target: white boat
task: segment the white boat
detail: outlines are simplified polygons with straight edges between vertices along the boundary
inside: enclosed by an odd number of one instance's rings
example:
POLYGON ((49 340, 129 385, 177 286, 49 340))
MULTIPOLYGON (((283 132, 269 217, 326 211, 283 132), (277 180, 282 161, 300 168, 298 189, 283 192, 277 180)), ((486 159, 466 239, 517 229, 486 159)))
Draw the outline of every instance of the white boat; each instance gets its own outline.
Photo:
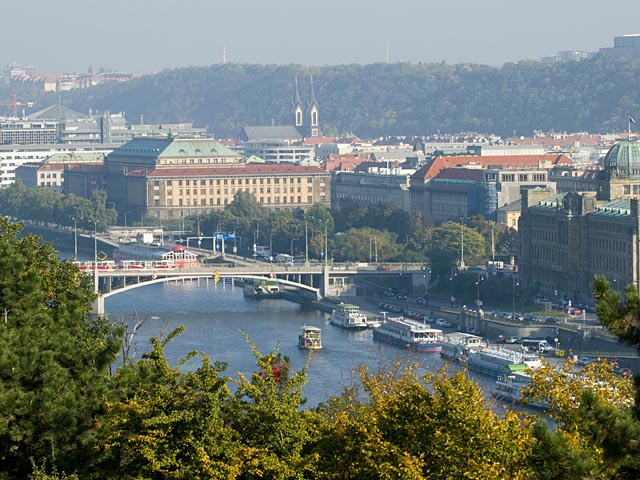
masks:
POLYGON ((360 307, 355 305, 350 304, 340 303, 333 311, 329 318, 329 323, 347 329, 365 329, 369 327, 368 319, 365 313, 360 311, 360 307))
POLYGON ((472 352, 481 348, 485 345, 483 338, 479 336, 461 332, 452 332, 452 333, 445 335, 442 344, 441 355, 444 359, 454 361, 464 361, 469 352, 472 352))
POLYGON ((479 373, 496 377, 502 375, 518 371, 523 371, 527 368, 535 369, 542 365, 539 355, 503 348, 499 348, 487 346, 475 351, 470 351, 466 356, 466 362, 469 369, 479 373))
POLYGON ((302 349, 313 350, 318 350, 322 349, 321 334, 321 329, 317 327, 311 326, 303 326, 302 331, 298 337, 298 347, 302 349))
POLYGON ((514 372, 509 374, 499 375, 495 383, 494 389, 491 392, 493 396, 503 401, 520 404, 525 404, 528 406, 542 409, 546 408, 543 404, 536 402, 529 402, 524 400, 523 393, 523 389, 531 383, 532 377, 526 373, 520 372, 514 372))
POLYGON ((282 293, 280 287, 280 283, 276 280, 267 280, 249 279, 244 283, 243 293, 245 297, 256 299, 277 299, 282 297, 282 293))
POLYGON ((422 352, 441 352, 443 336, 442 330, 432 328, 428 325, 400 317, 388 317, 380 326, 373 329, 373 339, 399 346, 408 348, 413 351, 422 352))

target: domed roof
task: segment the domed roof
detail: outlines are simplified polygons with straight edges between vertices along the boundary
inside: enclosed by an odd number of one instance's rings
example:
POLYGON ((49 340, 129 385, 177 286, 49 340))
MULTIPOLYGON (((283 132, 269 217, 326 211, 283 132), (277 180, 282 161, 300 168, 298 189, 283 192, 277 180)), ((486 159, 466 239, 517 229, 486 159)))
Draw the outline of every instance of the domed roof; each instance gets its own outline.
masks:
POLYGON ((637 142, 623 141, 616 144, 609 150, 604 159, 603 167, 609 178, 629 179, 634 178, 640 178, 640 144, 637 142))

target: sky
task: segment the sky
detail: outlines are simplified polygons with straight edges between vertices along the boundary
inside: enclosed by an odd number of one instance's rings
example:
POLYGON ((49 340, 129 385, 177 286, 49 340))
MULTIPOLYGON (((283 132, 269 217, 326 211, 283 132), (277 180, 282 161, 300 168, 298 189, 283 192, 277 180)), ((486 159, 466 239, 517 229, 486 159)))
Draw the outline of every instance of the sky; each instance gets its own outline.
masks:
POLYGON ((428 63, 444 61, 449 64, 472 63, 496 66, 528 59, 537 60, 564 50, 598 51, 602 47, 613 46, 613 36, 639 33, 640 0, 539 0, 533 1, 503 0, 393 0, 322 0, 314 2, 299 0, 32 0, 28 1, 4 0, 2 8, 3 47, 0 51, 0 67, 12 64, 33 65, 38 73, 88 72, 89 67, 118 72, 150 72, 189 66, 206 66, 222 63, 224 49, 228 63, 263 64, 295 64, 314 66, 391 62, 428 63))

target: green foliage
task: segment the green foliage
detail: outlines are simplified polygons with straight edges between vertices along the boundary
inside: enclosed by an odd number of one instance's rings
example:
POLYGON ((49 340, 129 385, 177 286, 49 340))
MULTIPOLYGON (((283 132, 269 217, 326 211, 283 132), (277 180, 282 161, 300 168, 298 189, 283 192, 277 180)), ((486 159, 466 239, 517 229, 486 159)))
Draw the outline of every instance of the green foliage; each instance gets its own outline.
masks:
POLYGON ((230 397, 226 378, 220 375, 226 367, 222 364, 211 365, 208 356, 203 356, 201 365, 193 372, 180 373, 178 369, 183 362, 198 354, 194 351, 174 369, 169 366, 164 353, 165 346, 184 329, 179 327, 162 342, 156 338, 152 339, 153 350, 140 361, 126 365, 118 371, 115 382, 123 387, 122 391, 127 393, 118 401, 107 403, 107 412, 95 442, 96 460, 91 470, 99 473, 95 478, 208 478, 215 479, 234 478, 239 470, 240 459, 238 458, 234 432, 226 426, 225 406, 230 397))
POLYGON ((395 234, 388 231, 378 230, 371 228, 363 228, 357 229, 353 228, 336 237, 333 243, 333 258, 337 261, 361 261, 365 260, 372 261, 376 259, 380 262, 388 261, 392 260, 399 255, 400 248, 396 241, 395 234))
POLYGON ((463 224, 452 222, 447 222, 433 229, 431 233, 431 237, 427 242, 426 250, 435 271, 449 273, 451 264, 460 262, 463 250, 465 263, 469 265, 480 263, 486 258, 486 246, 485 239, 476 231, 463 224))
POLYGON ((479 387, 460 373, 449 378, 445 372, 417 377, 414 372, 415 366, 397 363, 372 374, 363 368, 359 370, 363 392, 349 391, 333 403, 322 406, 319 411, 326 423, 321 426, 322 434, 313 451, 318 454, 320 470, 326 472, 324 478, 379 479, 404 478, 419 479, 434 478, 521 479, 534 478, 528 463, 528 455, 532 442, 527 423, 508 411, 502 418, 493 413, 483 398, 479 387))
POLYGON ((116 223, 117 217, 117 211, 112 208, 107 208, 107 199, 106 192, 99 190, 94 190, 91 199, 84 199, 73 194, 67 195, 54 191, 47 187, 38 186, 27 190, 22 181, 18 180, 5 189, 0 189, 0 215, 5 215, 23 220, 68 226, 75 226, 93 231, 95 222, 99 232, 116 223))
POLYGON ((0 217, 0 336, 0 458, 4 472, 23 478, 31 469, 30 459, 60 467, 74 467, 86 457, 84 447, 108 389, 109 367, 119 353, 122 331, 104 320, 86 321, 94 294, 71 262, 61 262, 50 244, 41 244, 40 238, 30 235, 18 238, 22 226, 9 223, 6 217, 0 217))
MULTIPOLYGON (((295 75, 303 82, 313 74, 315 92, 319 102, 321 127, 326 135, 353 132, 366 139, 387 135, 420 135, 439 132, 478 131, 503 135, 530 134, 535 130, 608 132, 624 130, 629 112, 640 111, 640 96, 634 83, 640 74, 640 63, 598 55, 594 59, 577 62, 545 63, 526 61, 495 67, 471 64, 447 65, 443 64, 409 63, 307 67, 299 65, 259 65, 227 64, 166 70, 124 83, 113 82, 62 93, 62 103, 78 111, 125 111, 130 119, 139 118, 142 113, 149 123, 183 122, 190 121, 200 126, 208 126, 218 138, 236 137, 243 125, 290 124, 290 104, 282 99, 291 99, 295 75)), ((35 100, 41 108, 59 102, 54 93, 37 93, 35 100)), ((20 94, 22 86, 14 82, 10 86, 20 94)))

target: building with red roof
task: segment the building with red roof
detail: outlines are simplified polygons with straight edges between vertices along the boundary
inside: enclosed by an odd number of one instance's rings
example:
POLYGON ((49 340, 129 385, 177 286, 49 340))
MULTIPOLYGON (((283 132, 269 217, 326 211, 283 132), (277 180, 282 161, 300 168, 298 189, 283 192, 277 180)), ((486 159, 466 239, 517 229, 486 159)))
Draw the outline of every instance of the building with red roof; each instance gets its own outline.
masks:
POLYGON ((306 209, 316 204, 330 205, 330 174, 316 165, 261 163, 247 163, 240 155, 210 138, 138 137, 115 150, 99 165, 69 166, 66 171, 65 192, 89 198, 94 188, 107 190, 108 201, 113 203, 120 214, 129 213, 131 219, 152 216, 164 219, 178 218, 221 209, 233 201, 235 195, 241 191, 253 194, 259 204, 267 208, 299 208, 306 209))
POLYGON ((436 221, 454 220, 476 214, 481 214, 488 218, 495 218, 498 209, 519 199, 521 188, 546 187, 553 186, 549 179, 549 172, 553 167, 573 165, 573 161, 565 155, 507 155, 485 156, 459 155, 461 156, 439 156, 427 161, 410 179, 410 202, 412 214, 431 218, 436 221))

